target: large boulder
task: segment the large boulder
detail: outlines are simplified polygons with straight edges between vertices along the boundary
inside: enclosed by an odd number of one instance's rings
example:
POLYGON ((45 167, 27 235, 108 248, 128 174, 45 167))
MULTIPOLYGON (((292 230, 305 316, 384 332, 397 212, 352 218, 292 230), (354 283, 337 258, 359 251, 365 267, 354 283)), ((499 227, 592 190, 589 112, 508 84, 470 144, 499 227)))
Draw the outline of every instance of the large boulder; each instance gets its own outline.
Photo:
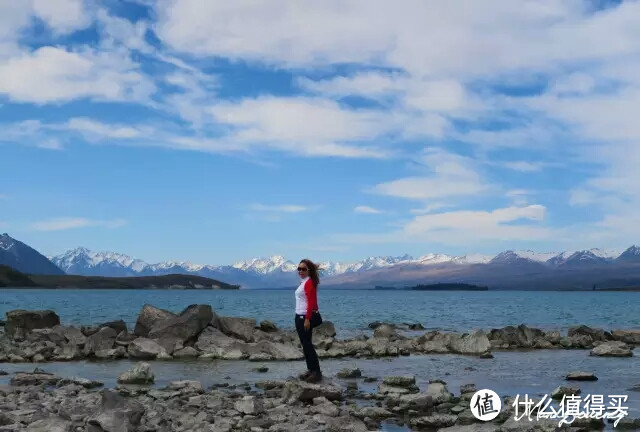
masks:
POLYGON ((154 326, 159 322, 167 320, 176 317, 176 315, 166 310, 155 307, 149 304, 145 304, 140 312, 135 325, 134 333, 139 336, 146 337, 154 326))
POLYGON ((240 339, 246 342, 251 342, 254 340, 254 336, 256 325, 256 320, 247 318, 225 317, 218 317, 218 328, 225 334, 232 337, 240 339))
POLYGON ((36 310, 32 311, 22 310, 13 310, 6 313, 7 320, 5 326, 5 334, 12 339, 23 339, 27 333, 34 329, 52 328, 60 323, 59 317, 53 310, 36 310))
POLYGON ((585 325, 580 325, 578 326, 572 326, 568 328, 567 335, 569 338, 579 336, 588 336, 591 342, 596 341, 604 341, 611 340, 612 334, 601 329, 593 328, 589 327, 585 325))
POLYGON ((630 357, 634 355, 631 350, 624 342, 616 341, 611 341, 605 342, 599 344, 591 350, 590 355, 593 356, 622 357, 630 357))
POLYGON ((190 305, 178 316, 172 317, 156 323, 150 331, 148 337, 152 339, 169 338, 175 338, 184 342, 188 340, 195 339, 200 333, 210 322, 213 316, 213 312, 210 305, 190 305))
POLYGON ((326 338, 332 338, 336 336, 336 332, 335 327, 333 323, 329 321, 324 321, 323 323, 313 329, 313 338, 323 339, 326 338))
POLYGON ((615 340, 624 342, 628 344, 635 345, 640 345, 640 330, 635 330, 613 330, 612 334, 612 338, 615 340))
POLYGON ((101 391, 102 396, 101 405, 99 411, 87 419, 87 423, 90 431, 100 431, 127 432, 137 430, 145 410, 144 406, 137 401, 124 398, 115 391, 105 389, 101 391))
POLYGON ((218 349, 227 347, 236 342, 236 340, 226 335, 216 328, 209 326, 200 333, 194 347, 203 352, 216 352, 218 349))
POLYGON ((461 354, 474 354, 478 355, 490 350, 491 344, 486 334, 482 331, 476 331, 470 334, 466 334, 459 338, 452 338, 450 345, 451 351, 461 354))
POLYGON ((86 356, 93 354, 100 351, 104 351, 112 349, 114 346, 117 335, 116 331, 110 327, 103 327, 97 332, 88 337, 85 344, 84 351, 83 351, 86 356))
POLYGON ((537 341, 544 338, 545 334, 542 330, 528 327, 523 324, 521 324, 516 327, 512 326, 507 326, 500 329, 492 329, 489 333, 488 338, 495 347, 500 348, 530 348, 534 347, 537 341))
POLYGON ((393 339, 397 339, 398 335, 394 327, 388 324, 382 324, 375 327, 374 333, 374 337, 379 338, 393 339))
POLYGON ((129 370, 121 374, 117 379, 118 383, 123 384, 151 384, 155 381, 155 377, 148 363, 142 362, 136 364, 129 370))
POLYGON ((125 332, 127 331, 127 327, 125 322, 122 320, 117 320, 115 321, 111 321, 100 324, 97 326, 98 328, 107 327, 113 328, 116 332, 118 334, 119 334, 124 331, 125 332))
POLYGON ((155 341, 150 339, 144 338, 138 338, 129 343, 128 347, 128 351, 129 357, 133 359, 150 360, 155 359, 159 355, 164 352, 166 353, 166 350, 155 341))

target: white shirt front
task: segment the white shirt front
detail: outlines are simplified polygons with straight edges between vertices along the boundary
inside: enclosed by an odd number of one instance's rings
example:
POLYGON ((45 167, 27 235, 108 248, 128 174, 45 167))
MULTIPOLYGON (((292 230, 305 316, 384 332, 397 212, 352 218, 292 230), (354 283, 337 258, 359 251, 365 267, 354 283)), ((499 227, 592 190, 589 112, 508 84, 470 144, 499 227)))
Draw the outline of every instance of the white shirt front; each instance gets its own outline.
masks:
POLYGON ((298 315, 305 315, 307 311, 307 297, 305 291, 305 284, 309 277, 305 277, 307 278, 302 279, 301 283, 295 291, 296 306, 295 313, 298 315))

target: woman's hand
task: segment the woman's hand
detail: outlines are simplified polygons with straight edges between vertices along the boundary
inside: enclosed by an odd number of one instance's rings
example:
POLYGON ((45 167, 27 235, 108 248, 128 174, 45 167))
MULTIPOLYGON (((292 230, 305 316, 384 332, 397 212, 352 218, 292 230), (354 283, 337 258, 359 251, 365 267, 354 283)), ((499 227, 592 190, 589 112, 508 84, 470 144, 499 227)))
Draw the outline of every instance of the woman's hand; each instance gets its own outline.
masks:
POLYGON ((304 323, 304 327, 307 332, 310 328, 310 321, 309 319, 305 319, 304 323))

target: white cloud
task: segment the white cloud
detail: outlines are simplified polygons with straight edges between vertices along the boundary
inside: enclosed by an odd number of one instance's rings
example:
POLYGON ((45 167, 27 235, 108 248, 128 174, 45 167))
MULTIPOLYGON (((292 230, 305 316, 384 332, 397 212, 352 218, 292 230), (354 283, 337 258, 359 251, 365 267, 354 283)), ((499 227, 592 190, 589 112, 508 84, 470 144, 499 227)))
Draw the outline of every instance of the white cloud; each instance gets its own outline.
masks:
POLYGON ((380 214, 384 212, 380 210, 369 206, 364 206, 360 205, 362 206, 357 206, 354 208, 354 212, 358 213, 369 214, 380 214))
POLYGON ((57 139, 53 138, 48 138, 50 139, 44 139, 40 141, 37 142, 36 146, 39 148, 50 150, 63 150, 63 146, 61 142, 57 139))
POLYGON ((105 138, 126 139, 137 138, 143 136, 149 136, 153 132, 147 127, 132 126, 108 124, 103 123, 87 118, 71 118, 64 126, 67 130, 79 132, 89 138, 105 138))
POLYGON ((520 207, 516 206, 496 209, 491 211, 477 210, 464 210, 427 214, 414 217, 411 221, 404 223, 398 231, 373 234, 337 234, 331 237, 337 242, 350 243, 401 243, 424 242, 468 246, 490 242, 511 241, 536 241, 553 239, 557 235, 554 231, 542 225, 546 215, 546 207, 539 205, 529 205, 520 207))
POLYGON ((34 13, 44 21, 57 33, 67 33, 88 26, 91 21, 89 15, 85 9, 83 0, 32 0, 33 8, 34 13))
POLYGON ((257 203, 251 205, 250 208, 252 210, 262 212, 287 213, 297 213, 309 211, 311 208, 307 206, 297 205, 266 205, 257 203))
POLYGON ((30 225, 32 229, 38 231, 59 231, 79 228, 94 227, 117 228, 125 225, 127 223, 123 219, 103 220, 95 220, 84 218, 59 218, 36 222, 30 225))
POLYGON ((520 161, 509 161, 511 162, 506 162, 499 164, 506 168, 517 171, 524 172, 537 172, 542 170, 546 165, 543 163, 538 162, 520 161))
POLYGON ((379 149, 349 144, 355 142, 373 140, 388 131, 388 125, 381 117, 384 113, 367 110, 351 110, 341 108, 336 102, 324 99, 267 97, 256 99, 245 99, 239 102, 220 103, 209 108, 216 122, 231 129, 225 140, 237 143, 244 147, 264 147, 302 155, 315 156, 362 157, 377 158, 383 157, 389 152, 379 149))
POLYGON ((407 1, 397 4, 379 0, 370 1, 320 2, 302 7, 296 3, 283 0, 266 3, 243 1, 228 3, 208 2, 204 4, 197 0, 165 0, 157 3, 159 37, 174 49, 202 56, 219 56, 235 59, 256 60, 280 65, 303 66, 322 65, 344 62, 391 66, 422 75, 441 76, 470 76, 487 75, 506 70, 516 71, 528 68, 549 69, 562 62, 580 61, 603 56, 621 56, 635 52, 637 33, 635 18, 640 10, 637 2, 629 2, 593 15, 589 2, 576 0, 525 3, 502 0, 468 2, 463 0, 440 2, 407 1))
POLYGON ((476 163, 473 159, 444 151, 440 149, 428 149, 419 160, 429 171, 429 175, 400 178, 389 182, 380 183, 373 188, 372 192, 383 195, 415 200, 428 200, 452 197, 466 197, 483 193, 490 189, 490 185, 485 181, 477 170, 476 163))
POLYGON ((147 101, 155 89, 154 84, 138 70, 138 66, 121 53, 115 52, 101 52, 88 49, 81 51, 69 51, 59 47, 45 46, 32 52, 20 54, 9 59, 0 64, 0 94, 5 93, 12 101, 37 103, 39 104, 64 102, 79 98, 90 98, 98 100, 127 101, 147 101))

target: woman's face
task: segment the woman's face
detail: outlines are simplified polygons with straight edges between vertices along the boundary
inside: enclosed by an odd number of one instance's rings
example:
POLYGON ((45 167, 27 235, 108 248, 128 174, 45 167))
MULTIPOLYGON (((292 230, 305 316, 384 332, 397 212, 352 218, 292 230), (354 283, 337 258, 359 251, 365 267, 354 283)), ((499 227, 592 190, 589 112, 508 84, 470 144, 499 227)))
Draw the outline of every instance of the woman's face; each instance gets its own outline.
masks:
POLYGON ((302 278, 306 278, 308 275, 308 269, 307 265, 303 262, 299 264, 297 269, 299 277, 302 278))

